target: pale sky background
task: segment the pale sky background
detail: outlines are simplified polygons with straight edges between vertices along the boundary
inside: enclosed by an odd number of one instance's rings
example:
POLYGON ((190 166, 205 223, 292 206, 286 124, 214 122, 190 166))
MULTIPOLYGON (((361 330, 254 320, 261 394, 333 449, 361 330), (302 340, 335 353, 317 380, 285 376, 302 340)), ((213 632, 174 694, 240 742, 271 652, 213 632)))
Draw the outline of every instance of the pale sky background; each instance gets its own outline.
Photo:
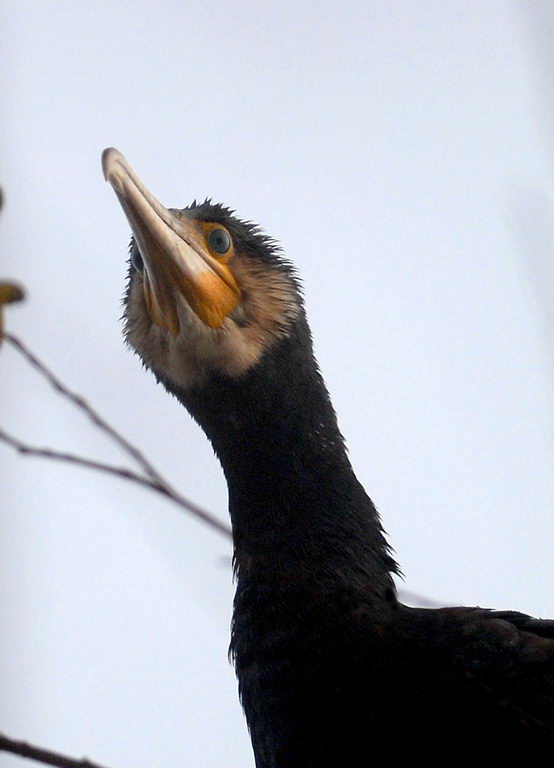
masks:
MULTIPOLYGON (((7 312, 8 326, 143 451, 181 491, 226 520, 226 487, 205 436, 122 345, 120 318, 129 227, 100 170, 100 152, 110 144, 121 150, 163 204, 180 207, 206 195, 230 205, 280 240, 303 277, 316 350, 359 476, 377 505, 405 576, 405 588, 447 604, 477 604, 554 617, 554 109, 554 7, 550 0, 384 0, 364 2, 70 2, 47 0, 3 0, 0 10, 2 64, 0 180, 7 200, 0 222, 1 277, 17 279, 28 289, 28 302, 7 312)), ((2 515, 0 602, 0 732, 116 768, 253 768, 253 758, 227 655, 232 594, 228 543, 156 496, 113 478, 14 454, 0 444, 2 515)), ((30 441, 121 463, 123 457, 5 345, 0 354, 0 425, 30 441)), ((0 754, 0 768, 23 766, 19 759, 0 754)))

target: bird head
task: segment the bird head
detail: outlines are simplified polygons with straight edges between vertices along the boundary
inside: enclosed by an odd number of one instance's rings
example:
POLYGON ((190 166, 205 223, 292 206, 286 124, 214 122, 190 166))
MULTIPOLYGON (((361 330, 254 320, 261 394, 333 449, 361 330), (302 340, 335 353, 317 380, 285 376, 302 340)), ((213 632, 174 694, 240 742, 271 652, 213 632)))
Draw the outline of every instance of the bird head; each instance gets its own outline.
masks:
POLYGON ((183 389, 199 386, 213 373, 234 378, 242 375, 258 362, 266 351, 287 335, 302 310, 301 294, 291 266, 281 255, 277 244, 252 223, 239 220, 229 208, 207 201, 180 209, 166 209, 149 191, 120 152, 110 147, 103 152, 102 165, 105 178, 112 186, 132 229, 128 288, 125 299, 125 332, 127 340, 149 368, 183 389))

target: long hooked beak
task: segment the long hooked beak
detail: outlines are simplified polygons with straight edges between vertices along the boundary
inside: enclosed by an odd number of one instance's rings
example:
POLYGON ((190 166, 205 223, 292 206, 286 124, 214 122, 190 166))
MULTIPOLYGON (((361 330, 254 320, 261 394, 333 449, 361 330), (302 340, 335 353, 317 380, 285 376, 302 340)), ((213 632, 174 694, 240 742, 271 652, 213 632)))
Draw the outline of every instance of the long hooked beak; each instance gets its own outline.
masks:
POLYGON ((210 252, 203 229, 196 220, 168 210, 149 192, 120 152, 112 147, 102 152, 102 166, 105 179, 111 184, 126 215, 144 263, 144 293, 147 309, 152 321, 176 336, 181 328, 176 303, 183 298, 201 320, 211 328, 219 328, 240 300, 240 290, 229 265, 214 257, 210 252))

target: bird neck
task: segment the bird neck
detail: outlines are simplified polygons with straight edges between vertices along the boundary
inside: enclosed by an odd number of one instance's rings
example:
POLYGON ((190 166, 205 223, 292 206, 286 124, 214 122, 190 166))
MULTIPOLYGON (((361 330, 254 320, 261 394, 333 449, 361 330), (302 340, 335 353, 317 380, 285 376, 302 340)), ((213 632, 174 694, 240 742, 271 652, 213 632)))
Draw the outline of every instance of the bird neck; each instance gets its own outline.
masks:
POLYGON ((313 355, 310 333, 303 314, 289 336, 278 343, 240 380, 215 378, 200 390, 175 393, 206 432, 221 462, 227 480, 238 578, 253 572, 278 579, 292 570, 302 578, 322 580, 360 580, 367 592, 368 581, 390 583, 390 572, 396 569, 383 535, 376 509, 354 475, 328 394, 313 355))

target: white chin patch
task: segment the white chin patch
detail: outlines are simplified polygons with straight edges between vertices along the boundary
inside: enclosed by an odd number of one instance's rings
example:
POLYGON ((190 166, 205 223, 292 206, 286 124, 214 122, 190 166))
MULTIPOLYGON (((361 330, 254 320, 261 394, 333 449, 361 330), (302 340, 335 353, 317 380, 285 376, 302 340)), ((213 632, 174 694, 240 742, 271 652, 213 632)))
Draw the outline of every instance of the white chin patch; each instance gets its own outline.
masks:
POLYGON ((242 284, 247 286, 247 298, 238 310, 237 323, 229 315, 220 329, 212 329, 204 324, 183 300, 178 302, 180 330, 175 339, 165 330, 152 322, 146 308, 141 277, 137 272, 133 277, 127 305, 125 333, 127 340, 148 368, 168 379, 179 388, 186 389, 200 387, 215 373, 237 379, 255 365, 268 348, 287 333, 299 310, 296 292, 286 277, 275 271, 260 270, 245 260, 241 260, 242 284))

